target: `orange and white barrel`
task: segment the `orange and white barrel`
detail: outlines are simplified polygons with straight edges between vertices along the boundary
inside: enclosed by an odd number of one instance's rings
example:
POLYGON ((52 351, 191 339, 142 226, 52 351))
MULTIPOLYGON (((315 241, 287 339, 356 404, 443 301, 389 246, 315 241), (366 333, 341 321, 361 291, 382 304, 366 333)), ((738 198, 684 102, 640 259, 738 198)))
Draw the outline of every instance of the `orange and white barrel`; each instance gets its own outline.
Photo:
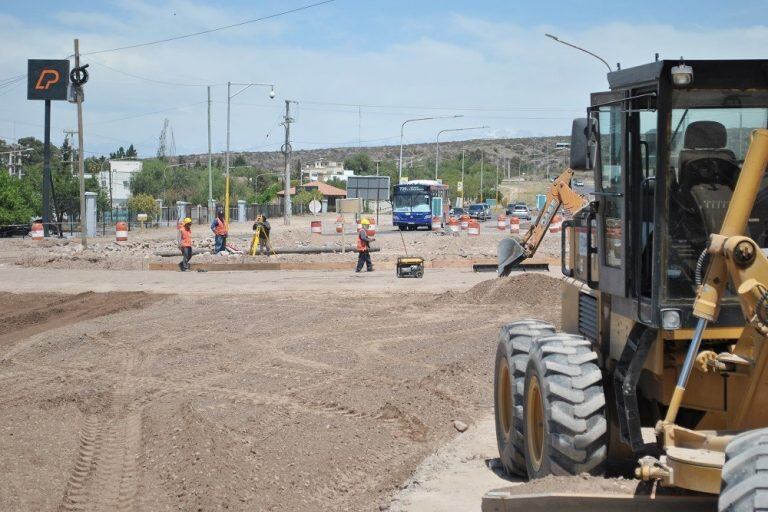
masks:
POLYGON ((469 223, 471 219, 469 215, 464 214, 462 215, 461 215, 459 219, 461 230, 467 230, 469 226, 469 223))
POLYGON ((318 220, 313 220, 310 225, 312 234, 322 234, 322 221, 318 220))
POLYGON ((338 216, 336 220, 335 225, 336 233, 341 233, 343 232, 343 228, 344 220, 342 216, 338 216))
POLYGON ((374 219, 369 219, 370 223, 366 229, 366 232, 368 236, 375 236, 376 232, 376 224, 374 219))
POLYGON ((508 223, 508 219, 506 215, 502 214, 497 217, 497 228, 502 231, 506 230, 508 223))
POLYGON ((470 220, 468 223, 468 236, 479 236, 480 234, 480 225, 478 221, 476 220, 470 220))
POLYGON ((456 234, 460 233, 461 228, 458 219, 454 217, 450 217, 448 222, 448 226, 451 233, 456 234))
POLYGON ((33 240, 43 240, 44 236, 44 228, 42 223, 36 223, 38 222, 32 224, 30 235, 33 240))
POLYGON ((509 227, 510 225, 510 233, 513 234, 519 234, 520 232, 520 219, 516 217, 512 217, 508 220, 510 220, 509 227))
POLYGON ((439 231, 441 228, 441 218, 438 216, 433 216, 432 219, 432 231, 439 231))
POLYGON ((115 228, 116 229, 115 233, 116 241, 128 241, 128 228, 126 222, 117 222, 115 228))
POLYGON ((558 215, 556 215, 553 219, 551 225, 550 223, 549 232, 552 233, 558 233, 561 231, 562 227, 562 216, 558 215))

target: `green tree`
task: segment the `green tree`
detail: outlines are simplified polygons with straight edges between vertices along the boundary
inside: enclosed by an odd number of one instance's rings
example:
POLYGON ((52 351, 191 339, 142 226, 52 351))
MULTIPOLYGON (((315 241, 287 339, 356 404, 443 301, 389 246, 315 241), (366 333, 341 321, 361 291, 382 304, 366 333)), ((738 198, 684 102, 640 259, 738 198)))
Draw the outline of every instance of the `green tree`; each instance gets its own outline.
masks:
POLYGON ((140 194, 136 195, 133 195, 127 200, 127 208, 136 213, 146 213, 149 218, 153 218, 160 214, 159 208, 154 198, 147 194, 140 194))
POLYGON ((278 197, 278 193, 282 188, 279 183, 274 183, 268 187, 257 194, 255 202, 259 204, 267 204, 271 202, 278 197))
POLYGON ((375 173, 375 165, 367 153, 357 153, 344 159, 344 167, 350 170, 354 170, 356 174, 363 175, 371 174, 373 170, 375 173))
POLYGON ((124 148, 122 147, 124 146, 120 146, 116 152, 110 153, 110 159, 122 159, 126 157, 126 153, 124 148))
POLYGON ((342 180, 337 178, 333 178, 325 182, 329 185, 339 188, 346 191, 347 183, 345 180, 342 180))
POLYGON ((239 167, 246 166, 247 162, 244 156, 240 154, 237 154, 232 161, 231 166, 234 167, 239 167))
POLYGON ((0 172, 0 225, 15 224, 20 224, 29 222, 36 212, 31 200, 31 195, 25 182, 9 175, 7 172, 0 172))
POLYGON ((132 143, 125 152, 125 156, 128 158, 137 158, 138 155, 136 150, 133 145, 132 143))

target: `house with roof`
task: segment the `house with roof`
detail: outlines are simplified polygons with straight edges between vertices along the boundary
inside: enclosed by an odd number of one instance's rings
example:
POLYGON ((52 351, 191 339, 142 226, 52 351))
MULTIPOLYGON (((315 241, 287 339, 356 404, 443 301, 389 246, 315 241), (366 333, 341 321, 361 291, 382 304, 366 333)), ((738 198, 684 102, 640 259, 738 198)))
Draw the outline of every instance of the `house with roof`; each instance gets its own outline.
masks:
MULTIPOLYGON (((329 204, 331 208, 330 212, 335 210, 336 199, 347 198, 347 191, 320 181, 310 181, 299 186, 299 191, 305 190, 310 192, 317 191, 322 195, 323 212, 329 211, 329 204)), ((297 191, 297 187, 291 187, 288 193, 292 196, 296 195, 297 191)), ((284 197, 285 193, 285 189, 278 192, 278 197, 284 197)))

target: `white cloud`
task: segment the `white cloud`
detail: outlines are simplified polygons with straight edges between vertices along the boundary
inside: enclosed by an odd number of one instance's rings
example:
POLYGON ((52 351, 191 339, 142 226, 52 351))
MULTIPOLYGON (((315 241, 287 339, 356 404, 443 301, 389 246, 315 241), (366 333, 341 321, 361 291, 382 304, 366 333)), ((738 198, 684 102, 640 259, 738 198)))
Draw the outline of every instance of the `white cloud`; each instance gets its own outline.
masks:
MULTIPOLYGON (((276 83, 278 98, 270 101, 264 88, 254 88, 237 97, 232 116, 232 149, 279 145, 280 133, 275 127, 286 97, 300 101, 293 130, 297 141, 334 143, 357 141, 359 116, 356 108, 307 103, 313 101, 425 107, 495 107, 501 110, 490 112, 463 112, 465 119, 411 124, 405 133, 409 141, 432 141, 440 128, 489 124, 495 133, 520 135, 568 133, 571 119, 584 111, 590 92, 606 89, 605 67, 597 61, 544 37, 549 31, 603 55, 612 65, 619 60, 625 67, 650 61, 657 50, 663 58, 760 58, 768 38, 768 26, 758 25, 738 29, 696 28, 677 29, 673 24, 640 25, 609 23, 565 32, 554 26, 523 27, 510 22, 482 20, 464 15, 452 15, 438 35, 425 36, 413 31, 413 38, 365 50, 353 45, 311 45, 312 37, 298 37, 301 27, 290 27, 282 21, 254 24, 249 31, 238 29, 157 46, 92 56, 92 81, 86 86, 86 150, 107 151, 120 142, 137 144, 143 154, 153 154, 164 116, 171 120, 179 152, 203 152, 207 146, 205 108, 206 89, 158 85, 121 75, 96 64, 100 62, 135 75, 175 82, 263 81, 276 83), (179 110, 115 122, 104 122, 178 106, 179 110), (537 108, 541 110, 511 110, 515 108, 537 108)), ((84 51, 125 45, 236 22, 250 14, 213 8, 186 0, 173 0, 158 11, 155 4, 142 1, 123 1, 117 14, 92 13, 89 34, 81 40, 84 51)), ((60 25, 43 27, 0 15, 6 41, 0 64, 6 77, 26 71, 26 58, 63 57, 70 53, 74 30, 72 15, 59 14, 60 25)), ((360 136, 365 140, 399 137, 400 122, 409 117, 453 113, 425 108, 363 108, 360 136)), ((42 125, 42 106, 25 100, 24 86, 8 93, 0 88, 0 117, 42 125)), ((214 149, 225 147, 225 87, 215 87, 213 111, 214 149)), ((56 104, 53 124, 60 128, 74 126, 74 108, 67 104, 56 104)), ((0 120, 0 136, 9 135, 12 124, 0 120)), ((410 26, 429 26, 430 21, 402 21, 410 26)), ((26 126, 16 125, 17 136, 27 134, 26 126)), ((42 128, 34 128, 36 136, 41 136, 42 128)))

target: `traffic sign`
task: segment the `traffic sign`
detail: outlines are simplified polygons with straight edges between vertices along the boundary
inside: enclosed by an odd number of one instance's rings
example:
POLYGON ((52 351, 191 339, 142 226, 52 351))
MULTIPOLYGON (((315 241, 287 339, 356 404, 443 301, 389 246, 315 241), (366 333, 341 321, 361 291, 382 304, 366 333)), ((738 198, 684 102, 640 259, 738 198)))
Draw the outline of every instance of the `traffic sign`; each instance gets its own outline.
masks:
POLYGON ((311 213, 316 214, 320 213, 321 209, 322 211, 322 206, 321 202, 316 199, 309 202, 308 207, 311 213))

